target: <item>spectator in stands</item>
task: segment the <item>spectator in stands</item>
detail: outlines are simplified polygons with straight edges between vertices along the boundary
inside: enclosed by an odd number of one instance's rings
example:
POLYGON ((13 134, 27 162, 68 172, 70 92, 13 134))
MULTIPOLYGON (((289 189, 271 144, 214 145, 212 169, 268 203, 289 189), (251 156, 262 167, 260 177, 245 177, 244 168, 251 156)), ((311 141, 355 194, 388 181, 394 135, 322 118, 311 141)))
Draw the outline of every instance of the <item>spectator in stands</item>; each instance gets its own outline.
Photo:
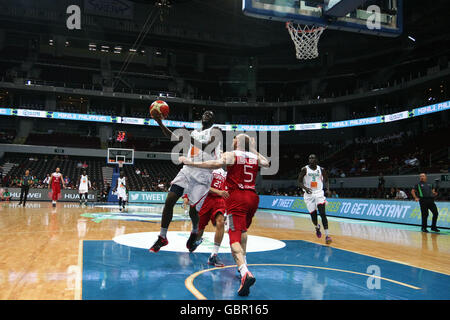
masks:
POLYGON ((13 187, 19 187, 20 185, 20 178, 16 176, 15 175, 13 182, 13 187))
POLYGON ((339 196, 335 190, 333 190, 332 195, 331 197, 334 198, 338 198, 339 196))
POLYGON ((68 176, 65 176, 64 179, 64 183, 66 186, 66 188, 70 186, 70 184, 69 186, 70 180, 68 176))
POLYGON ((11 195, 7 188, 5 188, 3 193, 2 194, 2 201, 10 201, 11 197, 11 195))
POLYGON ((330 171, 330 176, 335 177, 338 175, 338 169, 334 167, 332 167, 330 171))
POLYGON ((395 188, 392 187, 390 190, 390 191, 386 196, 386 198, 391 199, 395 199, 397 194, 395 188))
POLYGON ((83 170, 84 169, 88 168, 88 165, 85 160, 82 165, 83 170))
POLYGON ((50 181, 50 174, 47 174, 45 180, 44 178, 43 182, 46 188, 47 186, 48 188, 48 185, 50 181))
POLYGON ((137 167, 135 171, 136 175, 140 175, 141 173, 140 169, 138 168, 137 167))
POLYGON ((0 181, 4 180, 3 179, 3 167, 0 166, 0 181))
POLYGON ((404 191, 399 188, 397 188, 396 191, 396 198, 394 199, 401 200, 407 200, 408 198, 408 197, 404 191))
POLYGON ((83 164, 80 160, 77 164, 77 168, 82 168, 83 164))

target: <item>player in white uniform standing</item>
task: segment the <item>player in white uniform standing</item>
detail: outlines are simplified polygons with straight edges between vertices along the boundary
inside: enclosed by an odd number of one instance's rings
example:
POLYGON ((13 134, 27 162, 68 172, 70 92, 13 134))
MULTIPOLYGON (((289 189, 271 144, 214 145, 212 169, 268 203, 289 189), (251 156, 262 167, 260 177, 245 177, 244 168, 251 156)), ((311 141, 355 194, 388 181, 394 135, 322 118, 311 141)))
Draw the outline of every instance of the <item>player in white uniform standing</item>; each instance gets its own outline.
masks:
POLYGON ((329 184, 327 172, 321 167, 317 165, 318 161, 316 155, 312 154, 309 157, 309 163, 307 166, 303 167, 299 175, 298 180, 299 186, 305 191, 304 196, 304 200, 307 208, 311 215, 311 218, 316 230, 316 234, 319 239, 321 237, 320 226, 318 223, 318 219, 317 210, 319 212, 326 236, 326 244, 330 244, 332 241, 328 231, 328 222, 325 211, 326 199, 323 187, 325 182, 327 192, 329 192, 329 184))
POLYGON ((78 183, 79 187, 80 203, 85 205, 87 204, 88 196, 88 191, 91 186, 91 183, 89 179, 85 170, 83 170, 78 183))
POLYGON ((121 212, 125 209, 125 205, 127 201, 127 190, 128 190, 126 177, 124 175, 123 171, 121 171, 120 174, 119 178, 118 178, 116 187, 114 191, 117 195, 119 202, 119 209, 121 212))
MULTIPOLYGON (((158 252, 161 247, 168 244, 167 235, 167 231, 173 216, 173 209, 177 201, 182 195, 187 194, 190 206, 189 214, 192 222, 192 232, 186 244, 187 249, 191 249, 197 238, 199 218, 196 208, 197 203, 209 192, 212 179, 212 169, 195 168, 184 165, 172 182, 165 203, 162 215, 161 226, 161 230, 157 240, 149 250, 152 252, 158 252)), ((190 135, 190 146, 188 154, 189 159, 198 162, 216 159, 221 152, 221 142, 222 134, 219 128, 213 127, 214 123, 214 113, 206 110, 202 116, 202 126, 201 130, 193 130, 190 135)), ((182 142, 182 137, 177 136, 163 124, 161 118, 154 117, 155 121, 159 124, 164 134, 173 141, 178 142, 182 142)))

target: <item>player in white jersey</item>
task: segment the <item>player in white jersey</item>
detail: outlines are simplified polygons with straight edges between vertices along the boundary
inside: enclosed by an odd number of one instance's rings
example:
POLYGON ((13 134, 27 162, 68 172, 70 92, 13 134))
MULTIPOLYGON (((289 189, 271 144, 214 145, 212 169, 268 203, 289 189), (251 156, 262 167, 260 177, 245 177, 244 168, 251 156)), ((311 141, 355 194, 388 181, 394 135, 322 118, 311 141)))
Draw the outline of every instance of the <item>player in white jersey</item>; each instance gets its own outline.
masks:
POLYGON ((119 178, 117 179, 117 183, 114 191, 117 195, 119 202, 119 209, 121 212, 125 209, 125 205, 127 201, 127 193, 128 189, 127 184, 127 180, 124 174, 121 170, 119 178))
POLYGON ((88 191, 91 186, 91 184, 90 180, 87 175, 86 170, 83 170, 78 182, 78 186, 80 198, 80 204, 84 204, 85 205, 87 204, 88 196, 88 191))
POLYGON ((307 208, 311 215, 311 218, 316 230, 316 234, 319 239, 321 237, 320 226, 318 223, 317 211, 319 211, 326 236, 326 244, 330 244, 332 241, 328 231, 328 222, 325 211, 326 199, 324 192, 324 184, 326 184, 326 189, 329 193, 329 184, 327 172, 321 167, 317 165, 318 161, 316 155, 312 154, 309 157, 309 163, 307 166, 303 167, 299 175, 298 180, 299 186, 305 191, 304 196, 304 200, 307 208))
MULTIPOLYGON (((161 247, 168 244, 167 235, 167 231, 173 216, 173 209, 177 201, 182 195, 187 194, 190 206, 189 214, 192 222, 192 231, 186 245, 188 249, 192 248, 197 238, 199 218, 196 208, 197 203, 209 192, 212 179, 212 169, 195 168, 187 166, 183 166, 176 177, 172 180, 170 189, 166 199, 162 215, 160 235, 155 243, 149 250, 152 252, 158 252, 161 247)), ((202 126, 201 130, 193 130, 190 135, 190 145, 188 157, 194 161, 203 161, 216 159, 221 151, 221 142, 222 134, 219 128, 213 127, 214 123, 214 113, 206 110, 202 116, 202 126)), ((177 136, 163 124, 161 118, 154 116, 155 121, 159 124, 164 134, 173 141, 178 142, 182 142, 182 137, 177 136)))

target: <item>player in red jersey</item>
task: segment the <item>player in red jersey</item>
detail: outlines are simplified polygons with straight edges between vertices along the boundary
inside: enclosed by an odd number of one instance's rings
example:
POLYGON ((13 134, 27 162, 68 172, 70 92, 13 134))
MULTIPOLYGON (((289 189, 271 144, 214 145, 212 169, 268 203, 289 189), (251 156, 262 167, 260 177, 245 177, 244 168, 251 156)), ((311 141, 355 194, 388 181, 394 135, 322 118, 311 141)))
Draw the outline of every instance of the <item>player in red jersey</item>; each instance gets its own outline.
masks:
POLYGON ((213 177, 209 193, 197 204, 196 208, 199 213, 199 224, 197 237, 195 242, 189 251, 192 252, 203 242, 202 236, 205 228, 208 224, 210 220, 215 227, 214 248, 208 260, 208 264, 213 265, 216 267, 223 267, 224 265, 220 260, 218 256, 218 252, 224 236, 224 216, 226 212, 226 205, 225 200, 230 196, 226 190, 225 182, 227 173, 221 168, 212 171, 213 177))
POLYGON ((238 134, 233 141, 233 152, 225 152, 220 159, 201 162, 193 162, 185 157, 180 157, 180 162, 190 166, 201 168, 216 169, 226 165, 227 169, 226 187, 230 196, 226 200, 227 218, 228 220, 230 244, 233 257, 241 274, 241 284, 238 291, 238 295, 242 296, 246 296, 250 293, 250 288, 255 282, 255 278, 248 269, 245 260, 245 256, 247 240, 247 230, 250 226, 254 215, 258 207, 259 202, 259 198, 255 190, 256 177, 260 167, 267 167, 270 165, 268 160, 257 152, 255 146, 255 141, 245 134, 238 134))
POLYGON ((60 168, 56 168, 55 172, 51 174, 49 185, 49 190, 51 187, 52 191, 52 206, 56 208, 56 203, 61 192, 61 183, 63 186, 63 188, 65 188, 64 179, 63 181, 63 176, 60 172, 60 168))

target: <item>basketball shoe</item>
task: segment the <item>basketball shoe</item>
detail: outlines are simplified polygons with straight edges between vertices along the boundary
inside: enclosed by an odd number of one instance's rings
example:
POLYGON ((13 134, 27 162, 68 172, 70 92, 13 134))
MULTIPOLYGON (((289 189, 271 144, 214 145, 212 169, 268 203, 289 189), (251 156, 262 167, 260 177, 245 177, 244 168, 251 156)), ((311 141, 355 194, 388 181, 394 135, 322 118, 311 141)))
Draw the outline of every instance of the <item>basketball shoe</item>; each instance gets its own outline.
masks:
POLYGON ((224 267, 224 263, 220 260, 217 254, 213 254, 215 255, 210 256, 208 260, 208 264, 217 267, 224 267))
POLYGON ((159 235, 157 240, 154 244, 149 250, 150 251, 155 253, 159 251, 161 247, 166 246, 168 244, 168 240, 167 239, 162 237, 159 235))
POLYGON ((240 287, 238 291, 238 295, 241 296, 248 296, 250 292, 250 287, 254 284, 256 280, 253 276, 250 271, 247 271, 245 275, 241 278, 241 283, 240 287))

